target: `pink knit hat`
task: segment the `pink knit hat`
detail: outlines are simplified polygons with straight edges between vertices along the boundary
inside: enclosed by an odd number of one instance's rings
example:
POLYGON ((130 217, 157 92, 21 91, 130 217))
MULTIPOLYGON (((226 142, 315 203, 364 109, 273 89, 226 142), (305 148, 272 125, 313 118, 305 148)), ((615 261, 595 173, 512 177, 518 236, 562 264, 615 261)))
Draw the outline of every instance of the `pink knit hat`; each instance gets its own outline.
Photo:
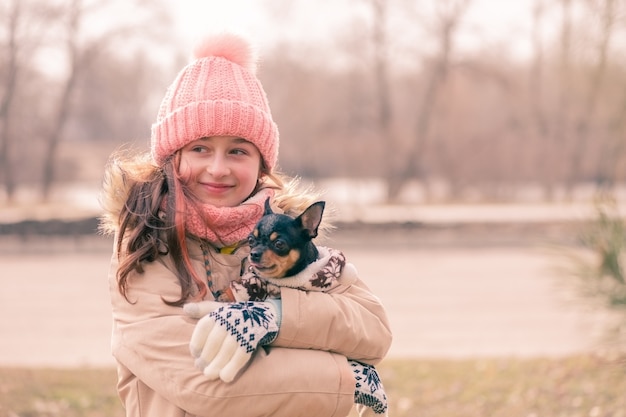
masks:
POLYGON ((159 110, 156 123, 152 124, 151 151, 154 160, 159 166, 176 151, 194 140, 204 137, 225 135, 241 137, 256 145, 266 165, 270 171, 276 166, 278 156, 279 136, 278 129, 272 118, 267 98, 260 81, 256 77, 256 58, 253 49, 246 39, 234 34, 225 33, 202 40, 194 50, 192 62, 183 68, 167 91, 159 110))

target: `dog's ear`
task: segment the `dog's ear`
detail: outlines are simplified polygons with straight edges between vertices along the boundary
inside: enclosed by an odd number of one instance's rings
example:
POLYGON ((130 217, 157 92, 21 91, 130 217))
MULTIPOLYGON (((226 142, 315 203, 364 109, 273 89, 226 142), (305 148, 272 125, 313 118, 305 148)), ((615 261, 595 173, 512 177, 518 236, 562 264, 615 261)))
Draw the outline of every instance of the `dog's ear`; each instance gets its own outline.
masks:
POLYGON ((270 203, 270 199, 269 197, 265 200, 264 211, 264 215, 274 214, 273 213, 270 203))
POLYGON ((325 205, 325 201, 321 201, 314 203, 310 206, 298 217, 298 221, 302 224, 303 228, 307 233, 310 238, 315 238, 318 234, 318 228, 321 222, 324 209, 325 205))

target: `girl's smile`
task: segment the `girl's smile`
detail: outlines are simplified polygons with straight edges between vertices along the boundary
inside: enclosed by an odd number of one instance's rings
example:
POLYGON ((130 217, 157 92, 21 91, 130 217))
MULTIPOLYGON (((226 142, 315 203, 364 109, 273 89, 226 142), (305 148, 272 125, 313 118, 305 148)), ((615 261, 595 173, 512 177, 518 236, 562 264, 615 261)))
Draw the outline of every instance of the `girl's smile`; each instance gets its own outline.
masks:
POLYGON ((179 171, 184 180, 195 196, 203 202, 219 207, 233 207, 239 205, 251 195, 257 184, 261 168, 261 154, 255 145, 244 139, 231 136, 213 136, 198 139, 190 143, 181 149, 181 158, 179 171))

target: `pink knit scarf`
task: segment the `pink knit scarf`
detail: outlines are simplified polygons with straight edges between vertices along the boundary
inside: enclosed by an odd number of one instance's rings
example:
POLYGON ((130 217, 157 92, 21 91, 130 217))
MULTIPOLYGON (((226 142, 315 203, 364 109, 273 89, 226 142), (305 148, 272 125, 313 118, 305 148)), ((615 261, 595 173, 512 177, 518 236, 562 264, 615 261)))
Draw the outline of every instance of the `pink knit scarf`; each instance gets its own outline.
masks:
POLYGON ((243 240, 247 237, 263 214, 265 200, 275 194, 272 189, 262 189, 238 206, 232 207, 217 207, 208 204, 198 205, 188 204, 185 215, 186 227, 191 234, 221 246, 230 246, 243 240))

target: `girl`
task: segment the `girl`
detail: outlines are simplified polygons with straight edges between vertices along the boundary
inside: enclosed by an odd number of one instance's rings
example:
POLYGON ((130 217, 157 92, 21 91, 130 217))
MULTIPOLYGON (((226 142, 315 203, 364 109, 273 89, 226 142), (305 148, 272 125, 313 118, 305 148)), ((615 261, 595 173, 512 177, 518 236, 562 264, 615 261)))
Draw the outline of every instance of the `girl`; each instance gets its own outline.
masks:
POLYGON ((249 44, 238 36, 225 34, 204 40, 194 51, 194 60, 183 68, 167 91, 152 129, 150 153, 126 156, 114 155, 107 167, 104 180, 102 230, 116 237, 109 275, 113 317, 112 351, 118 366, 118 390, 128 416, 338 416, 347 416, 355 399, 363 413, 386 413, 386 401, 373 367, 386 355, 391 343, 391 330, 382 304, 360 280, 335 293, 306 292, 288 288, 281 289, 281 301, 227 303, 198 322, 184 313, 184 304, 205 300, 235 301, 224 299, 223 290, 240 277, 249 250, 246 238, 263 213, 264 202, 269 196, 275 209, 290 214, 299 213, 319 197, 309 190, 301 190, 297 181, 283 179, 275 170, 278 157, 278 129, 273 121, 265 93, 255 74, 255 61, 249 44), (193 333, 202 333, 210 320, 221 331, 219 344, 208 339, 201 356, 213 358, 209 364, 191 355, 189 344, 193 333), (238 347, 237 377, 230 383, 204 374, 217 375, 227 365, 224 353, 234 347, 238 347), (217 346, 214 352, 205 351, 211 346, 217 346))

